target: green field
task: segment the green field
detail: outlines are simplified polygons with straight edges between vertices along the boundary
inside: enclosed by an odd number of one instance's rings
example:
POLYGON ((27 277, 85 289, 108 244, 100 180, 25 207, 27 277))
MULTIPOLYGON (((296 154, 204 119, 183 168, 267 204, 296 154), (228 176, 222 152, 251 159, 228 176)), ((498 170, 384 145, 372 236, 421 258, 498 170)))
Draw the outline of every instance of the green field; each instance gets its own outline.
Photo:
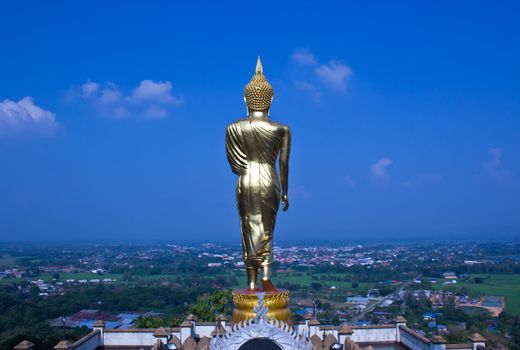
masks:
POLYGON ((9 266, 14 264, 17 258, 18 257, 13 257, 7 254, 3 255, 0 255, 0 266, 9 266))
MULTIPOLYGON (((358 282, 358 288, 352 288, 351 275, 344 273, 321 273, 311 274, 304 272, 296 272, 277 272, 273 277, 274 284, 279 287, 285 287, 287 284, 292 285, 299 285, 302 289, 302 293, 310 292, 315 296, 337 302, 343 302, 347 296, 355 294, 365 294, 369 289, 376 288, 381 288, 381 286, 375 283, 370 283, 358 282), (313 283, 319 283, 322 288, 314 288, 313 283), (336 289, 330 289, 333 285, 336 289)), ((189 275, 173 274, 144 275, 134 274, 131 275, 131 280, 124 280, 124 275, 121 273, 107 273, 99 275, 88 272, 66 273, 58 273, 59 277, 57 281, 64 282, 67 280, 85 280, 100 279, 98 280, 109 279, 116 280, 116 283, 127 284, 132 284, 146 281, 155 282, 172 282, 180 278, 189 278, 189 275)), ((229 277, 236 276, 236 283, 230 287, 237 288, 246 288, 246 277, 244 272, 240 271, 231 272, 221 271, 213 271, 210 269, 205 273, 197 277, 217 281, 223 277, 229 284, 229 277)), ((37 276, 29 278, 25 276, 24 280, 30 280, 41 279, 48 283, 53 281, 53 273, 42 273, 37 276)), ((0 280, 0 284, 16 282, 14 278, 0 280)), ((294 293, 298 290, 295 286, 294 293)))
MULTIPOLYGON (((472 294, 492 296, 503 296, 505 299, 505 308, 507 312, 516 315, 520 315, 520 274, 471 274, 467 281, 461 281, 454 285, 448 287, 451 288, 459 288, 463 286, 469 289, 472 294), (474 282, 474 277, 481 277, 485 279, 484 283, 478 284, 474 282)), ((434 289, 446 288, 446 286, 442 286, 443 279, 438 279, 434 289)))
MULTIPOLYGON (((342 289, 346 288, 351 289, 352 281, 347 281, 339 280, 341 281, 331 280, 328 279, 329 274, 310 274, 303 273, 299 274, 293 273, 283 274, 279 273, 277 276, 273 277, 273 282, 278 284, 282 283, 299 284, 302 286, 310 286, 312 282, 317 282, 321 284, 325 288, 330 288, 331 286, 335 286, 342 289)), ((351 275, 345 274, 330 274, 332 276, 342 278, 347 277, 351 277, 351 275)), ((367 283, 360 282, 358 289, 363 289, 371 286, 367 283)))
MULTIPOLYGON (((279 273, 273 277, 273 282, 277 285, 288 283, 291 284, 298 284, 304 287, 310 287, 312 282, 317 282, 321 284, 323 289, 328 289, 332 286, 336 286, 337 289, 346 290, 351 290, 351 281, 337 281, 328 279, 329 274, 316 274, 296 273, 292 273, 279 273)), ((59 281, 65 282, 68 279, 82 280, 101 279, 110 278, 118 282, 123 282, 123 274, 106 273, 102 275, 98 275, 87 272, 81 272, 77 273, 59 273, 59 281)), ((150 281, 171 281, 183 276, 172 274, 160 274, 156 275, 132 275, 132 282, 141 280, 150 281)), ((246 287, 246 278, 244 273, 240 273, 237 277, 238 284, 233 287, 246 287)), ((357 290, 363 290, 369 288, 378 288, 372 284, 359 282, 357 290)), ((52 281, 52 273, 42 273, 37 278, 48 282, 52 281)), ((229 277, 228 273, 218 273, 201 276, 202 277, 214 278, 223 277, 229 277)), ((331 274, 329 275, 342 278, 351 276, 346 274, 331 274)))

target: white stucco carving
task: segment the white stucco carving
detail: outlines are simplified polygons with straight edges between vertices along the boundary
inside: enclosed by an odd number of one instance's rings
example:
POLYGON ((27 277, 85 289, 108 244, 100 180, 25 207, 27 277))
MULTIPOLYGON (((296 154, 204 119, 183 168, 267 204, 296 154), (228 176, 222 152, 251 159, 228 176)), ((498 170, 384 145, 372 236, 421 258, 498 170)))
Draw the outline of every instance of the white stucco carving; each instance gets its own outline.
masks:
POLYGON ((281 348, 285 350, 311 350, 311 342, 302 334, 298 334, 290 325, 278 320, 267 320, 267 313, 268 309, 264 304, 264 293, 257 293, 258 299, 258 306, 254 307, 255 314, 255 318, 233 326, 229 334, 219 335, 212 340, 210 347, 211 350, 239 350, 241 346, 251 339, 266 338, 274 342, 281 348))

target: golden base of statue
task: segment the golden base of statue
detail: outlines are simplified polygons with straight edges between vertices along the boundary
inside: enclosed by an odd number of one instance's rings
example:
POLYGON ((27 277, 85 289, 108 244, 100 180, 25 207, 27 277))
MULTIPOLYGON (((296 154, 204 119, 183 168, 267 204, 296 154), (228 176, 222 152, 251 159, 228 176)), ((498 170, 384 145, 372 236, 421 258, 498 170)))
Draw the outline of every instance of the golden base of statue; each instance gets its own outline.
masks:
POLYGON ((258 305, 257 292, 264 292, 264 299, 265 305, 268 309, 267 315, 269 319, 276 319, 291 324, 292 322, 291 313, 288 307, 289 303, 289 291, 285 289, 276 289, 272 291, 265 291, 262 289, 253 290, 247 289, 237 289, 232 292, 233 302, 234 307, 232 320, 235 324, 255 317, 254 307, 258 305))

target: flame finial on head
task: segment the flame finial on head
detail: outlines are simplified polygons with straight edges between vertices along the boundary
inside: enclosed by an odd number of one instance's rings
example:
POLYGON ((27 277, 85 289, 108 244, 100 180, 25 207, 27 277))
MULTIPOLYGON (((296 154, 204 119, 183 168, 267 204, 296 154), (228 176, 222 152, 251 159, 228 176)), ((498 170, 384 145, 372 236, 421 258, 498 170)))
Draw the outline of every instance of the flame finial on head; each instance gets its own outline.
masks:
POLYGON ((263 69, 261 61, 260 56, 258 56, 256 67, 256 74, 263 74, 263 69))
POLYGON ((274 93, 272 87, 267 80, 263 74, 263 69, 261 61, 259 56, 257 60, 256 68, 255 73, 252 78, 250 82, 246 86, 244 91, 245 101, 247 106, 249 110, 254 111, 264 111, 269 109, 271 104, 274 93))

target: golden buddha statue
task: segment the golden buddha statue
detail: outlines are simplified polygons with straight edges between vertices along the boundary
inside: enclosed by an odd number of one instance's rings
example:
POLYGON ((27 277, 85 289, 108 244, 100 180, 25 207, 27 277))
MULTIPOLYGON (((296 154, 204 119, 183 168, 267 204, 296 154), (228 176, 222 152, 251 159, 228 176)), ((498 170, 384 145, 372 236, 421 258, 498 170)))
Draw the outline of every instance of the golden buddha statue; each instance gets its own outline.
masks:
POLYGON ((229 125, 226 132, 226 151, 228 160, 233 172, 239 176, 236 187, 236 201, 240 219, 243 254, 247 275, 247 284, 250 291, 257 289, 257 280, 258 270, 262 270, 262 289, 267 292, 276 292, 275 288, 270 280, 273 261, 273 233, 281 198, 284 212, 289 208, 288 193, 288 166, 291 137, 289 127, 269 120, 269 112, 273 96, 273 89, 263 74, 260 58, 258 58, 255 74, 245 88, 244 99, 247 109, 247 117, 239 120, 229 125), (280 181, 276 169, 276 162, 279 158, 280 181))

